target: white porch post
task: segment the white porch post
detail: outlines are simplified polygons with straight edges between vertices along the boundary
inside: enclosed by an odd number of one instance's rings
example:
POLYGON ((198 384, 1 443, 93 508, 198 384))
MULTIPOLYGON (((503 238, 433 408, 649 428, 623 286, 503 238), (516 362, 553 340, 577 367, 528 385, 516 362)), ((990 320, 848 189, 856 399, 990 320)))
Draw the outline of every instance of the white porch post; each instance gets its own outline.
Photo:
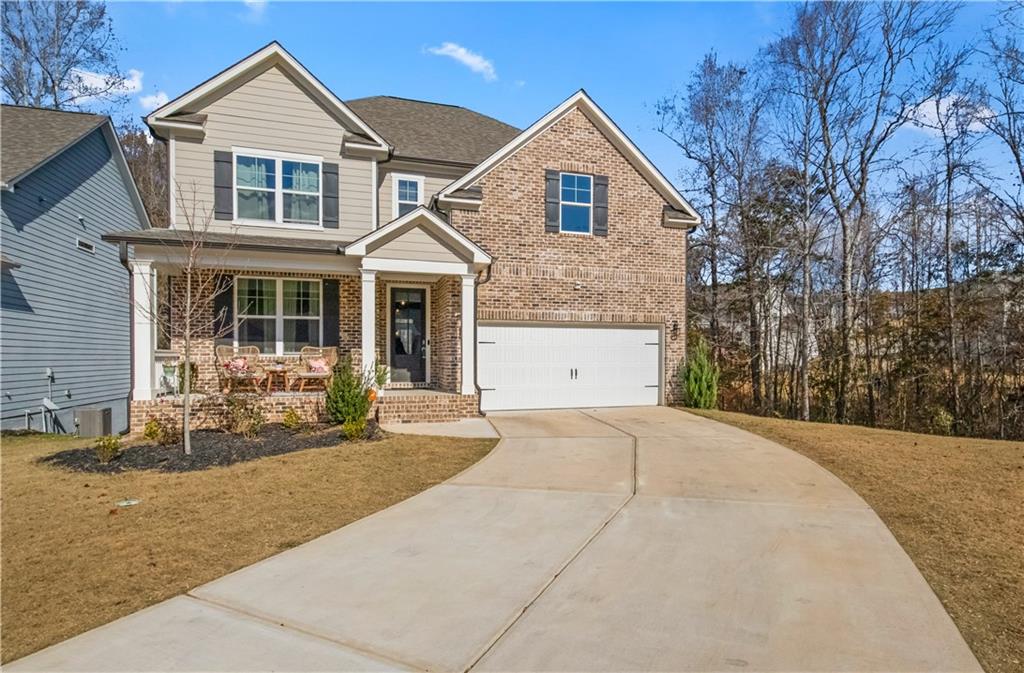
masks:
POLYGON ((375 285, 376 271, 362 269, 361 274, 361 345, 362 371, 371 373, 376 360, 375 347, 375 333, 376 289, 375 285))
POLYGON ((462 275, 461 310, 462 317, 461 324, 461 352, 462 367, 461 394, 466 395, 471 395, 476 393, 475 382, 475 326, 476 322, 475 309, 475 275, 471 274, 462 275))
POLYGON ((132 350, 134 379, 132 384, 133 388, 133 400, 150 400, 154 398, 156 378, 155 373, 155 352, 156 340, 155 317, 155 286, 156 278, 151 261, 135 260, 132 264, 133 318, 133 337, 132 350))

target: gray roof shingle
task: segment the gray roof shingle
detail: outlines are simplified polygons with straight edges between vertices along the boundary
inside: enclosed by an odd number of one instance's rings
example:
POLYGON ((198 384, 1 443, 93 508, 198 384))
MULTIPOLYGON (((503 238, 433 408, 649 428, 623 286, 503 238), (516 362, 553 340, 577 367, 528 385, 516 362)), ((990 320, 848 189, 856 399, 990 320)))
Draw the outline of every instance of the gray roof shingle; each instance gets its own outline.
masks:
POLYGON ((108 117, 101 115, 8 105, 0 107, 0 149, 2 168, 2 182, 8 184, 38 166, 108 121, 108 117))
POLYGON ((375 96, 345 101, 347 105, 395 148, 394 157, 425 159, 476 165, 521 132, 517 128, 463 107, 387 96, 375 96))

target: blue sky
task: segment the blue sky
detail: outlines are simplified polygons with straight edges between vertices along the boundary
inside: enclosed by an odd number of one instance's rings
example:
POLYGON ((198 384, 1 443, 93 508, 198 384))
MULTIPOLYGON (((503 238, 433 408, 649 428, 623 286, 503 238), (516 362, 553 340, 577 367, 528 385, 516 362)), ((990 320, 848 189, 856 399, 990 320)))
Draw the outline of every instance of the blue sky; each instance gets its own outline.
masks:
MULTIPOLYGON (((278 40, 342 99, 385 94, 463 105, 520 127, 527 126, 576 90, 584 87, 673 181, 684 163, 672 144, 653 131, 653 104, 662 96, 685 85, 693 68, 707 51, 714 48, 724 60, 746 60, 786 28, 793 6, 785 3, 517 4, 424 3, 348 4, 251 1, 226 3, 172 2, 111 2, 108 6, 123 46, 122 67, 140 72, 141 89, 133 95, 129 113, 139 116, 163 94, 173 98, 272 40, 278 40)), ((951 41, 976 41, 996 8, 990 3, 968 3, 949 37, 951 41)))

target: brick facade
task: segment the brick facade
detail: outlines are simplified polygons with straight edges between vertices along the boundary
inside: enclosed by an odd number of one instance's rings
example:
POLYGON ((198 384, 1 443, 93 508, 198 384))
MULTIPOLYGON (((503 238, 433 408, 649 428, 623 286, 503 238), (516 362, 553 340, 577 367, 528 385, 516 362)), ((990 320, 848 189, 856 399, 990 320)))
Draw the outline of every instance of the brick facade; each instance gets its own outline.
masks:
POLYGON ((678 394, 678 367, 685 354, 685 281, 686 231, 662 227, 663 199, 581 111, 575 109, 486 174, 476 183, 484 190, 480 211, 452 210, 450 224, 494 255, 490 280, 478 289, 478 320, 643 324, 664 327, 666 401, 673 402, 678 394), (548 168, 609 176, 607 237, 545 232, 545 172, 548 168))

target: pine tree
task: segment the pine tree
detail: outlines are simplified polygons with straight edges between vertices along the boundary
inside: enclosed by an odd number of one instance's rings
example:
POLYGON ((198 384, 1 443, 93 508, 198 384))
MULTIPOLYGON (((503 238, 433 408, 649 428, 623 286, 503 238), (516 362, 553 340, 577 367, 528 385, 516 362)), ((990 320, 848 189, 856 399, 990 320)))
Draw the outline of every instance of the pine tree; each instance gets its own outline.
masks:
POLYGON ((707 343, 702 337, 699 337, 690 357, 685 365, 682 380, 684 405, 700 409, 714 409, 717 404, 717 390, 720 372, 718 367, 712 363, 707 343))

